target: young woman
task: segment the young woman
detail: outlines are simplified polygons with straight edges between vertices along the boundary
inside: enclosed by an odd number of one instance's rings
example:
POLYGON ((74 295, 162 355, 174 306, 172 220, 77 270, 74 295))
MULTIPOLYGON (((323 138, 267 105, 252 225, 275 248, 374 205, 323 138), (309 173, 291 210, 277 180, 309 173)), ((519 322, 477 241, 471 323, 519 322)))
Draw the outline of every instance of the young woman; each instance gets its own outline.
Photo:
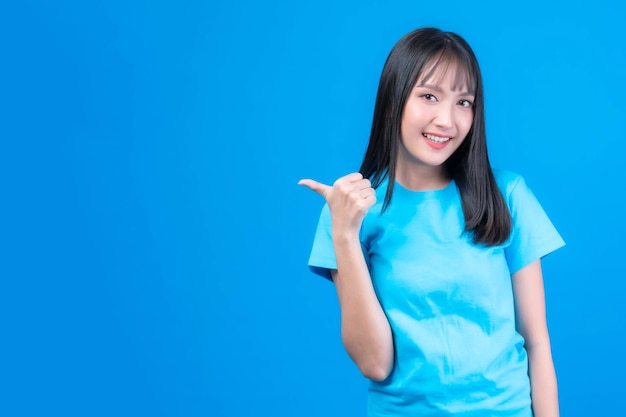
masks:
POLYGON ((309 263, 311 270, 334 281, 341 306, 342 339, 349 354, 364 375, 371 380, 368 407, 368 416, 516 416, 558 417, 557 387, 545 315, 544 293, 540 259, 565 244, 521 177, 511 172, 492 170, 487 154, 481 74, 473 51, 461 36, 429 27, 406 34, 391 50, 380 79, 369 145, 359 172, 346 175, 330 186, 309 179, 299 182, 322 195, 327 203, 322 210, 309 263))

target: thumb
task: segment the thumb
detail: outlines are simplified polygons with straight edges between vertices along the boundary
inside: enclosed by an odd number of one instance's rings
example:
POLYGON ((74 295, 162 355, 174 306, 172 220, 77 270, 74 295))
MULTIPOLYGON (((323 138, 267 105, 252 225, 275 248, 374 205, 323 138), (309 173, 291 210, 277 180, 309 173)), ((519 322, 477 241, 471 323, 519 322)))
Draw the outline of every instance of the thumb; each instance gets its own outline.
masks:
POLYGON ((303 179, 298 182, 299 185, 302 185, 307 187, 321 195, 322 197, 326 198, 327 195, 329 191, 332 187, 319 182, 315 181, 311 179, 303 179))

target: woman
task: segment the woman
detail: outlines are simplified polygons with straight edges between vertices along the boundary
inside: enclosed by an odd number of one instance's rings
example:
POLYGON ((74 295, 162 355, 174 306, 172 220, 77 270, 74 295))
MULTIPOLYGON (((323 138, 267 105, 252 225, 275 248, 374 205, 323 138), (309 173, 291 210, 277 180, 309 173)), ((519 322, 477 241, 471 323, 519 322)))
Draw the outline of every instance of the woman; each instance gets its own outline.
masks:
POLYGON ((322 211, 309 263, 313 271, 334 281, 341 305, 342 340, 349 354, 365 377, 371 379, 368 416, 520 416, 558 417, 557 387, 546 322, 543 284, 540 259, 565 244, 521 176, 505 171, 492 171, 487 154, 481 73, 472 49, 459 35, 427 27, 405 35, 393 48, 385 64, 380 80, 369 144, 359 173, 347 174, 330 186, 306 179, 299 182, 324 196, 327 202, 322 211))

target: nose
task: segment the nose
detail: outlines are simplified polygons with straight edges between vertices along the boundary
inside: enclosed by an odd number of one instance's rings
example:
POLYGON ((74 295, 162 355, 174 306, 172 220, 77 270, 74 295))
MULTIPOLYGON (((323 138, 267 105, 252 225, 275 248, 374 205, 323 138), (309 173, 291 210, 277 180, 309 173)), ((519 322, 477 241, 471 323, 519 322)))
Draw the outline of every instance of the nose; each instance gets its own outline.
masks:
POLYGON ((439 127, 446 129, 452 127, 453 121, 453 107, 446 104, 441 104, 443 105, 438 106, 437 111, 435 115, 434 124, 439 127))

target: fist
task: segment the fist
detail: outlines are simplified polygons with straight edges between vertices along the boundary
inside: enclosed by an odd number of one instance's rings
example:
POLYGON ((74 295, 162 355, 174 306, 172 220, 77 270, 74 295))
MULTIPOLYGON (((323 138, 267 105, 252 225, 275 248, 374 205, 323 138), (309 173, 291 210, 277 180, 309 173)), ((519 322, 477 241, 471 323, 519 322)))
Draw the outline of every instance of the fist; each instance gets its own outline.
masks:
POLYGON ((298 184, 306 186, 324 197, 330 209, 331 213, 333 229, 339 231, 358 232, 361 226, 362 221, 370 207, 376 203, 376 197, 375 190, 371 187, 371 183, 359 173, 353 173, 340 178, 331 186, 309 179, 302 179, 298 184))

